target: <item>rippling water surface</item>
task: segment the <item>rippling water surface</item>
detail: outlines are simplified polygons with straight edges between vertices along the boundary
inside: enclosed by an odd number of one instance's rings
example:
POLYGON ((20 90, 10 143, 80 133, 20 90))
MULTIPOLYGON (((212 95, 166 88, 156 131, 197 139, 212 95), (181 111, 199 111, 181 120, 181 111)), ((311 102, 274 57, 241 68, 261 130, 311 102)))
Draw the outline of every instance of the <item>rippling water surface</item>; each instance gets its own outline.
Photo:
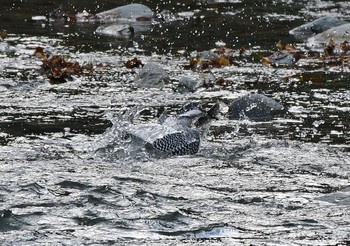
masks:
POLYGON ((274 52, 278 40, 303 48, 303 44, 288 34, 289 30, 309 20, 328 14, 347 19, 350 11, 349 3, 342 1, 193 1, 142 2, 158 13, 167 10, 171 18, 164 21, 158 20, 131 38, 102 37, 94 34, 97 24, 32 21, 32 16, 45 15, 60 5, 67 11, 73 13, 84 10, 99 12, 128 3, 130 1, 93 1, 83 4, 79 1, 1 1, 4 11, 0 12, 0 30, 8 34, 0 43, 0 245, 96 245, 100 244, 163 245, 348 245, 350 241, 349 128, 350 118, 349 65, 347 60, 343 65, 323 65, 318 63, 311 66, 305 61, 292 66, 275 67, 262 65, 260 58, 274 52), (147 108, 137 121, 155 120, 158 110, 165 106, 172 115, 187 101, 199 101, 207 109, 216 102, 221 103, 221 112, 204 137, 198 155, 161 158, 149 154, 141 147, 135 146, 117 134, 120 130, 137 111, 147 108), (285 109, 284 114, 269 121, 229 120, 226 114, 229 103, 240 96, 251 92, 264 94, 281 102, 285 109), (74 76, 72 80, 62 84, 51 84, 46 76, 40 73, 41 61, 33 55, 37 46, 56 54, 63 54, 66 59, 93 66, 93 70, 74 76), (234 57, 239 65, 200 71, 184 69, 191 52, 211 49, 220 40, 234 50, 234 57), (137 88, 133 82, 140 72, 140 68, 128 69, 123 64, 136 56, 145 64, 151 61, 160 63, 169 74, 170 83, 162 88, 137 88), (222 77, 226 83, 201 88, 192 93, 180 93, 177 89, 179 80, 183 75, 203 80, 222 77), (241 45, 247 49, 242 58, 238 55, 241 45))

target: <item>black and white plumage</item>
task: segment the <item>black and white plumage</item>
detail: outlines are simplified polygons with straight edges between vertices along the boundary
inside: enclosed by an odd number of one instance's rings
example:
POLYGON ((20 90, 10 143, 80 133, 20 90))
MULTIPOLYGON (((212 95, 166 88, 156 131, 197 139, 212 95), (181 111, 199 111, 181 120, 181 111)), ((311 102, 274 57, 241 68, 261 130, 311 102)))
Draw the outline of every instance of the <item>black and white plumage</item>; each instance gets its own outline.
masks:
POLYGON ((177 132, 170 134, 164 136, 164 137, 156 139, 152 144, 154 148, 164 152, 170 153, 173 155, 192 155, 197 153, 199 149, 200 145, 200 134, 198 131, 191 129, 186 129, 185 131, 177 132))
POLYGON ((135 125, 130 125, 127 130, 127 132, 134 140, 138 140, 143 142, 148 150, 151 150, 171 155, 192 155, 197 153, 200 147, 201 133, 200 127, 205 124, 208 124, 210 119, 214 118, 218 112, 218 104, 216 107, 215 115, 211 115, 210 110, 206 112, 196 104, 187 104, 182 108, 177 116, 166 117, 162 116, 158 122, 135 125))

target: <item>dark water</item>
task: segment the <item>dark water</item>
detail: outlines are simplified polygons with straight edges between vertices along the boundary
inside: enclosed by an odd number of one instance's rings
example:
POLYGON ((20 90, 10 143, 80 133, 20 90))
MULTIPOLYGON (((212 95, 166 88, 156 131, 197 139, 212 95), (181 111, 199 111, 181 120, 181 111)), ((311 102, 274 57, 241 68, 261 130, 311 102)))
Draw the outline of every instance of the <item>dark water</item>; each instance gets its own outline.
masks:
POLYGON ((261 65, 260 58, 274 52, 277 40, 303 47, 302 43, 288 34, 289 29, 328 13, 347 19, 350 5, 343 1, 163 1, 142 1, 158 14, 164 10, 183 14, 170 21, 157 21, 146 30, 129 39, 97 36, 93 33, 98 24, 68 24, 61 22, 36 22, 31 20, 32 16, 45 15, 61 4, 66 11, 73 13, 86 9, 94 13, 125 4, 130 1, 1 1, 0 31, 6 31, 7 37, 0 44, 9 46, 0 52, 0 239, 1 245, 124 245, 348 245, 350 240, 349 193, 349 116, 350 104, 349 81, 349 65, 346 60, 344 65, 301 62, 293 66, 276 67, 261 65), (223 108, 219 120, 213 122, 203 141, 199 153, 193 156, 156 158, 134 148, 114 135, 125 122, 119 118, 121 113, 143 107, 150 107, 150 115, 143 115, 142 120, 154 119, 157 109, 165 106, 172 113, 189 100, 201 102, 207 108, 218 100, 223 108), (283 104, 286 113, 267 122, 231 121, 226 117, 227 105, 236 98, 250 92, 258 92, 274 98, 283 104), (72 81, 53 85, 40 71, 41 61, 32 55, 38 46, 83 64, 91 64, 95 67, 91 74, 76 76, 72 81), (211 49, 219 39, 235 50, 234 56, 240 65, 201 71, 183 69, 191 52, 211 49), (171 82, 162 89, 138 89, 132 84, 140 69, 125 69, 124 62, 136 56, 144 62, 157 61, 168 71, 171 82), (193 93, 180 93, 176 91, 178 81, 183 75, 204 79, 209 76, 224 77, 225 84, 200 89, 193 93), (241 59, 237 51, 243 45, 247 50, 241 59), (189 11, 191 18, 182 17, 189 11))

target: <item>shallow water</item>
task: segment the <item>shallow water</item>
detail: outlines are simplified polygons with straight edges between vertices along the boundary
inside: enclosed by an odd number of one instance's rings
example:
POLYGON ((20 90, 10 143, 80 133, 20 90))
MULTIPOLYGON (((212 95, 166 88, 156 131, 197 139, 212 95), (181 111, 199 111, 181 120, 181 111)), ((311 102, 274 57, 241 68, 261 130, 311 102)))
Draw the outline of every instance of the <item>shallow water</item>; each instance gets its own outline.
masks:
MULTIPOLYGON (((0 183, 0 245, 75 245, 120 244, 143 245, 237 245, 241 244, 264 245, 348 245, 350 240, 349 211, 349 122, 350 98, 348 78, 350 72, 347 60, 342 66, 338 64, 310 63, 306 60, 301 60, 293 66, 263 66, 259 58, 273 53, 277 42, 294 43, 299 47, 305 46, 287 33, 291 29, 326 12, 347 19, 350 7, 346 1, 267 1, 263 3, 254 1, 169 1, 159 4, 144 2, 155 11, 169 10, 181 14, 166 22, 158 21, 152 24, 149 30, 137 34, 131 39, 94 36, 95 24, 72 24, 30 21, 32 16, 44 15, 59 5, 53 1, 7 1, 3 3, 4 12, 0 13, 0 31, 5 30, 8 35, 0 45, 0 168, 2 176, 0 183), (193 156, 157 158, 119 138, 116 133, 129 121, 123 118, 145 107, 150 109, 137 120, 142 122, 155 119, 159 109, 165 106, 172 115, 187 101, 199 101, 207 108, 219 101, 222 105, 220 118, 213 122, 203 140, 199 153, 193 156), (285 108, 285 113, 265 122, 254 122, 247 120, 233 121, 226 118, 227 106, 233 99, 250 92, 258 92, 277 99, 285 108), (82 64, 92 64, 94 69, 61 84, 50 84, 47 77, 39 73, 41 61, 32 55, 38 46, 82 64), (240 65, 200 71, 184 69, 190 52, 212 49, 220 39, 235 50, 234 57, 240 65), (141 69, 126 69, 124 63, 135 56, 145 64, 149 61, 159 62, 169 73, 170 83, 160 89, 139 89, 132 83, 141 69), (225 84, 202 88, 192 93, 177 93, 178 80, 184 75, 204 80, 212 76, 224 78, 225 84), (243 57, 239 57, 238 49, 243 45, 247 48, 243 57)), ((72 12, 87 10, 96 13, 128 2, 123 0, 113 4, 108 0, 97 3, 92 1, 83 6, 79 1, 62 1, 63 7, 72 12)))

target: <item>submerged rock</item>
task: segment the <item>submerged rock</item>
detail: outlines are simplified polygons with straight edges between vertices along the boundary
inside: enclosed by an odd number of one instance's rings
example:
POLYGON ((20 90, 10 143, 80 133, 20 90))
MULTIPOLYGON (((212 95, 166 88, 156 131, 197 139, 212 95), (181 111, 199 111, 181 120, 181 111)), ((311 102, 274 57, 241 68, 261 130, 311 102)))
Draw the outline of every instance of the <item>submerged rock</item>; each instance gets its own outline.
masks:
POLYGON ((118 38, 123 38, 132 37, 136 34, 149 31, 151 28, 151 24, 148 22, 140 22, 120 23, 118 21, 118 24, 104 24, 98 27, 95 31, 96 34, 101 35, 110 36, 118 38))
POLYGON ((285 45, 280 41, 276 44, 276 48, 279 49, 271 55, 267 57, 262 57, 262 62, 265 66, 269 64, 275 66, 281 66, 279 65, 286 66, 290 66, 305 56, 304 52, 300 50, 297 50, 293 45, 289 44, 285 45))
POLYGON ((279 65, 292 65, 296 60, 294 56, 294 54, 286 52, 275 52, 275 53, 268 57, 267 58, 267 62, 272 65, 278 66, 279 65))
POLYGON ((102 25, 97 28, 95 32, 96 34, 101 35, 111 36, 118 37, 129 37, 133 35, 134 35, 134 28, 128 24, 114 24, 112 25, 102 25))
POLYGON ((191 58, 190 61, 190 68, 194 69, 195 68, 203 70, 208 68, 213 67, 219 68, 232 65, 239 65, 238 63, 233 60, 232 51, 232 49, 220 48, 216 48, 209 51, 207 51, 199 52, 196 57, 191 58))
POLYGON ((159 155, 192 155, 197 153, 199 149, 201 136, 203 132, 202 131, 219 112, 219 104, 216 104, 207 112, 201 108, 197 103, 189 103, 184 106, 175 117, 167 117, 163 114, 158 122, 135 125, 131 125, 127 130, 127 134, 136 142, 140 142, 145 145, 146 149, 150 152, 159 155))
POLYGON ((146 64, 140 72, 138 76, 135 81, 135 84, 139 87, 147 88, 156 87, 162 87, 167 83, 168 83, 170 79, 167 71, 160 65, 156 63, 152 62, 146 64))
POLYGON ((264 121, 270 119, 272 115, 282 110, 283 106, 279 103, 273 99, 263 95, 259 94, 250 94, 241 97, 232 102, 230 106, 229 104, 228 118, 234 120, 238 120, 246 117, 252 120, 257 121, 264 121))
POLYGON ((189 92, 195 92, 198 87, 198 82, 192 78, 191 77, 183 76, 179 79, 178 91, 182 93, 189 92))
POLYGON ((21 228, 21 226, 25 224, 22 221, 15 217, 11 210, 4 210, 0 211, 0 232, 6 232, 12 230, 17 230, 21 228))
POLYGON ((291 30, 289 33, 293 35, 298 39, 303 40, 305 40, 313 35, 321 33, 333 27, 341 25, 348 23, 348 22, 339 19, 335 17, 330 16, 326 16, 317 19, 309 23, 302 25, 291 30))
POLYGON ((0 54, 3 53, 7 55, 14 55, 16 51, 16 49, 15 45, 10 43, 11 42, 1 41, 0 42, 0 54))
POLYGON ((339 44, 345 41, 350 43, 350 23, 349 23, 331 28, 308 39, 307 42, 307 46, 310 48, 324 48, 328 43, 331 38, 335 44, 339 44))

